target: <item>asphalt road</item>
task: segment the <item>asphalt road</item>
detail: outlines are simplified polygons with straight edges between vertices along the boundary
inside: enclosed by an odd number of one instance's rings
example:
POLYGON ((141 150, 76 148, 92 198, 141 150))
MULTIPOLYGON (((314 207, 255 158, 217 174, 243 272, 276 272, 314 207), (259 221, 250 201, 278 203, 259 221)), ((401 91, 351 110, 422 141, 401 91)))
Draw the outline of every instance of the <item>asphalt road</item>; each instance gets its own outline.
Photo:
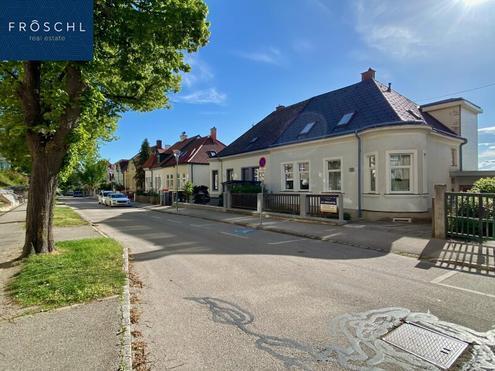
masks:
POLYGON ((159 370, 168 368, 229 370, 236 369, 345 369, 353 367, 396 369, 428 368, 433 366, 382 342, 379 338, 403 320, 409 320, 464 339, 489 345, 494 341, 495 307, 495 282, 493 277, 445 270, 402 256, 301 238, 177 215, 172 215, 136 208, 112 209, 98 205, 92 199, 70 200, 82 215, 97 225, 105 233, 130 247, 134 268, 143 280, 141 330, 149 347, 152 368, 159 370))

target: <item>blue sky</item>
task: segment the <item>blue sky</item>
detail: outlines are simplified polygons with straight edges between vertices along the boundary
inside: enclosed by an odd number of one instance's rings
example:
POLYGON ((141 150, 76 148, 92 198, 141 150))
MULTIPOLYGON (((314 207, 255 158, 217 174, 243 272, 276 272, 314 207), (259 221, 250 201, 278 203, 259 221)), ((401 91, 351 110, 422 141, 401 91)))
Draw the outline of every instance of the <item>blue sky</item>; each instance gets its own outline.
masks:
POLYGON ((394 89, 420 104, 450 97, 463 96, 483 108, 484 113, 479 116, 480 169, 495 168, 495 0, 359 0, 351 1, 313 0, 248 0, 240 1, 211 0, 206 2, 210 8, 211 42, 197 53, 188 57, 193 71, 184 76, 182 93, 171 97, 173 108, 145 113, 129 112, 123 115, 116 133, 117 141, 102 144, 101 155, 113 162, 134 155, 145 137, 152 143, 159 139, 168 144, 175 143, 183 130, 189 135, 207 135, 212 126, 217 126, 219 139, 227 145, 280 104, 286 105, 360 81, 360 73, 371 67, 377 70, 377 79, 385 83, 391 82, 394 89), (471 89, 492 84, 482 89, 471 89))

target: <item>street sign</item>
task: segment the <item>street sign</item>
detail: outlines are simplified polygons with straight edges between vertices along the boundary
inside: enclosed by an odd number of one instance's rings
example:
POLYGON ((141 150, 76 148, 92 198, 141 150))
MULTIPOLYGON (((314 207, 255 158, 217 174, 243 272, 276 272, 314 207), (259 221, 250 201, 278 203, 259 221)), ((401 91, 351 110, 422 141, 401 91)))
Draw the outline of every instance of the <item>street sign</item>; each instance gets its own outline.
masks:
POLYGON ((266 165, 266 159, 265 157, 261 157, 259 160, 259 166, 260 168, 264 168, 266 165))

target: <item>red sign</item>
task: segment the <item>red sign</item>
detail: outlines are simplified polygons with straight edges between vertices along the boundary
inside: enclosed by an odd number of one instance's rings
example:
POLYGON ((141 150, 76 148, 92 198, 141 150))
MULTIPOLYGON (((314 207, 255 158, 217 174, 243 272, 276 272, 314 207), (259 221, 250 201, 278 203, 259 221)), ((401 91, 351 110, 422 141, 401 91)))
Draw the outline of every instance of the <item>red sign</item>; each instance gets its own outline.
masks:
POLYGON ((266 165, 266 159, 265 157, 261 157, 259 161, 259 166, 260 168, 264 168, 266 165))

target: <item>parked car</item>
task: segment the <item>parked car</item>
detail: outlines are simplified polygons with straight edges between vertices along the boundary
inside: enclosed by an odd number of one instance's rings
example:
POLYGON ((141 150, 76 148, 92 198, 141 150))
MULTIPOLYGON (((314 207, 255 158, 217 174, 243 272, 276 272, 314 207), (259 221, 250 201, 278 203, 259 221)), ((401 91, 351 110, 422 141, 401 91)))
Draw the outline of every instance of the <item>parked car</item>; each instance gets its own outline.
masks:
POLYGON ((207 186, 195 186, 193 189, 193 197, 194 203, 199 204, 207 204, 210 202, 210 198, 207 186))
POLYGON ((73 193, 73 197, 82 197, 84 196, 82 191, 80 190, 75 190, 73 193))
POLYGON ((98 194, 98 204, 105 204, 105 199, 108 195, 112 193, 112 191, 108 190, 100 190, 98 194))
POLYGON ((111 207, 116 206, 130 206, 130 202, 129 198, 125 195, 121 193, 111 193, 105 198, 106 204, 105 202, 106 205, 111 207))

